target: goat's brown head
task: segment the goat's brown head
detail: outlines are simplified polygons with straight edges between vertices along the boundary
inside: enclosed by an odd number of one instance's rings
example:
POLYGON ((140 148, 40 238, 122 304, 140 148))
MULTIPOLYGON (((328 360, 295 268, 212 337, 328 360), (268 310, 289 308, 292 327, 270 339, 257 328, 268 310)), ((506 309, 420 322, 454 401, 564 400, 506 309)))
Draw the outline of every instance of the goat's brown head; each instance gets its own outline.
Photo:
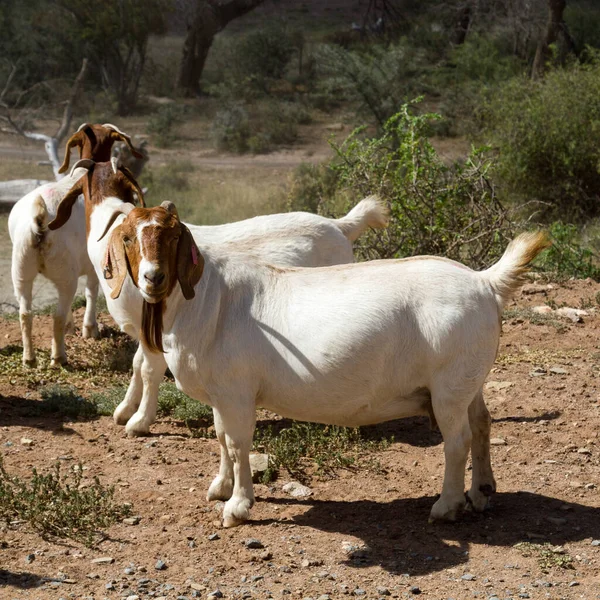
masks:
POLYGON ((73 206, 80 194, 84 194, 86 205, 86 215, 90 212, 93 205, 101 203, 105 198, 114 197, 135 205, 137 199, 143 207, 145 204, 143 193, 132 174, 127 168, 120 165, 117 159, 113 159, 109 162, 97 163, 88 159, 82 159, 73 166, 71 174, 78 168, 86 168, 87 172, 75 183, 58 205, 56 217, 48 225, 50 230, 59 229, 70 218, 73 206))
MULTIPOLYGON (((104 267, 104 275, 111 288, 111 296, 114 300, 119 296, 125 279, 128 273, 144 299, 142 322, 142 338, 152 351, 162 351, 162 316, 165 306, 165 301, 178 283, 185 298, 190 300, 195 294, 194 287, 201 277, 204 269, 204 260, 198 249, 188 228, 180 221, 174 203, 164 201, 159 208, 136 208, 130 211, 124 220, 111 231, 104 267)), ((106 232, 122 212, 115 212, 107 225, 106 232)))
POLYGON ((87 159, 91 159, 97 162, 106 162, 110 161, 112 147, 115 142, 120 141, 124 142, 129 148, 132 154, 137 158, 144 158, 144 156, 133 147, 130 137, 114 125, 110 124, 92 124, 84 123, 79 128, 76 133, 71 136, 67 142, 64 161, 59 170, 59 173, 65 173, 69 167, 70 157, 70 151, 72 147, 78 147, 80 151, 80 158, 87 159))

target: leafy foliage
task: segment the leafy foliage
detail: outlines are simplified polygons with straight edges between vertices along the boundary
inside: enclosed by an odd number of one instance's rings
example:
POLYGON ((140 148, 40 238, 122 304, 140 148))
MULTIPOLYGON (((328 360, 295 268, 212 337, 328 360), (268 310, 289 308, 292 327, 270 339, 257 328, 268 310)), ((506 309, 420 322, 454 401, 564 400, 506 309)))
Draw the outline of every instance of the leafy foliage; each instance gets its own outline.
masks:
POLYGON ((480 116, 484 133, 498 148, 499 173, 518 197, 535 198, 551 203, 547 213, 547 218, 559 218, 567 221, 582 220, 600 213, 600 81, 600 55, 590 55, 590 62, 585 64, 577 63, 548 72, 544 79, 535 81, 522 77, 512 79, 491 95, 480 116))
POLYGON ((168 147, 172 145, 176 138, 175 128, 184 122, 185 111, 184 107, 173 103, 169 103, 160 107, 154 115, 148 119, 146 129, 147 133, 151 135, 153 143, 160 147, 168 147))
POLYGON ((110 526, 132 513, 130 505, 116 503, 114 499, 114 487, 103 487, 96 476, 91 483, 83 480, 83 468, 81 464, 71 467, 68 474, 61 473, 60 462, 56 463, 52 471, 44 475, 33 469, 31 479, 28 481, 7 472, 0 456, 0 519, 9 525, 16 519, 25 522, 36 531, 45 536, 52 536, 60 538, 70 538, 91 546, 105 537, 99 530, 110 526))
POLYGON ((290 425, 276 432, 271 425, 265 428, 257 427, 254 440, 254 446, 267 453, 270 459, 269 469, 264 476, 265 481, 271 480, 279 469, 284 468, 300 479, 308 477, 307 467, 315 464, 319 475, 333 476, 338 468, 357 468, 364 465, 363 458, 366 453, 386 448, 391 443, 387 440, 369 440, 359 428, 351 428, 293 421, 290 425))
POLYGON ((359 256, 364 259, 387 258, 431 254, 458 260, 476 268, 488 265, 499 256, 515 232, 515 225, 511 220, 511 210, 505 208, 496 195, 495 189, 490 177, 491 161, 486 157, 484 149, 474 149, 465 161, 447 165, 441 161, 427 137, 429 125, 440 117, 431 113, 416 115, 409 105, 404 105, 401 111, 387 121, 380 136, 371 138, 361 137, 362 129, 355 130, 341 145, 332 144, 338 158, 334 166, 339 176, 340 186, 360 195, 378 194, 391 208, 390 227, 385 231, 368 235, 358 249, 359 256))

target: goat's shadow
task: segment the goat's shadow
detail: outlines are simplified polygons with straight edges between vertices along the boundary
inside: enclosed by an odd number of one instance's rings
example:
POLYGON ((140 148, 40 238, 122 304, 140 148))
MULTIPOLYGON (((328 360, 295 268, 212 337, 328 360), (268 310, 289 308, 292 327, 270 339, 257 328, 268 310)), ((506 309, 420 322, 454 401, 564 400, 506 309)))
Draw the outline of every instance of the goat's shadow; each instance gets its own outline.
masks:
POLYGON ((0 588, 7 587, 12 587, 22 589, 32 589, 37 588, 52 580, 33 573, 27 572, 15 572, 0 568, 0 588))
POLYGON ((290 521, 295 524, 327 532, 359 538, 364 543, 349 552, 344 564, 354 568, 363 568, 378 565, 392 574, 424 575, 468 563, 471 543, 479 543, 507 549, 520 542, 545 543, 559 545, 591 538, 600 539, 600 509, 530 492, 510 492, 494 495, 492 509, 482 514, 464 513, 456 523, 428 523, 429 510, 437 498, 429 497, 396 499, 390 502, 358 501, 331 501, 266 498, 269 503, 284 505, 297 504, 307 506, 308 510, 290 521))

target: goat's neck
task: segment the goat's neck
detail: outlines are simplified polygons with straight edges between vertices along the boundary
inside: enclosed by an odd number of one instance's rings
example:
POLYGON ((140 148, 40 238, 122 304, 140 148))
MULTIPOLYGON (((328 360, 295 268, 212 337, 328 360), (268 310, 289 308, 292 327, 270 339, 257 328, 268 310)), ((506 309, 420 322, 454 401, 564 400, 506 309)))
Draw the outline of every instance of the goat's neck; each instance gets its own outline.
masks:
MULTIPOLYGON (((88 238, 88 242, 97 240, 103 233, 110 218, 116 210, 121 210, 124 214, 128 214, 134 207, 133 205, 115 197, 108 197, 103 199, 101 203, 93 204, 86 202, 86 218, 88 238)), ((106 243, 110 236, 108 232, 102 241, 106 243)), ((121 222, 117 220, 110 230, 121 222)))

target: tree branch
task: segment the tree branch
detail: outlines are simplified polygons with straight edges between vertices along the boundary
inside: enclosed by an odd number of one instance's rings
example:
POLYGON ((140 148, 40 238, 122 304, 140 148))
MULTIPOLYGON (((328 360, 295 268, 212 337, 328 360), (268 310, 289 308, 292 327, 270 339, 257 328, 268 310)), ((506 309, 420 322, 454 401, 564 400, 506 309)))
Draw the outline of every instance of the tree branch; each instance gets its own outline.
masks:
POLYGON ((73 112, 73 106, 80 87, 86 75, 88 64, 88 58, 83 58, 82 65, 79 73, 75 80, 65 107, 61 124, 54 137, 57 142, 61 142, 66 135, 70 128, 73 112))

